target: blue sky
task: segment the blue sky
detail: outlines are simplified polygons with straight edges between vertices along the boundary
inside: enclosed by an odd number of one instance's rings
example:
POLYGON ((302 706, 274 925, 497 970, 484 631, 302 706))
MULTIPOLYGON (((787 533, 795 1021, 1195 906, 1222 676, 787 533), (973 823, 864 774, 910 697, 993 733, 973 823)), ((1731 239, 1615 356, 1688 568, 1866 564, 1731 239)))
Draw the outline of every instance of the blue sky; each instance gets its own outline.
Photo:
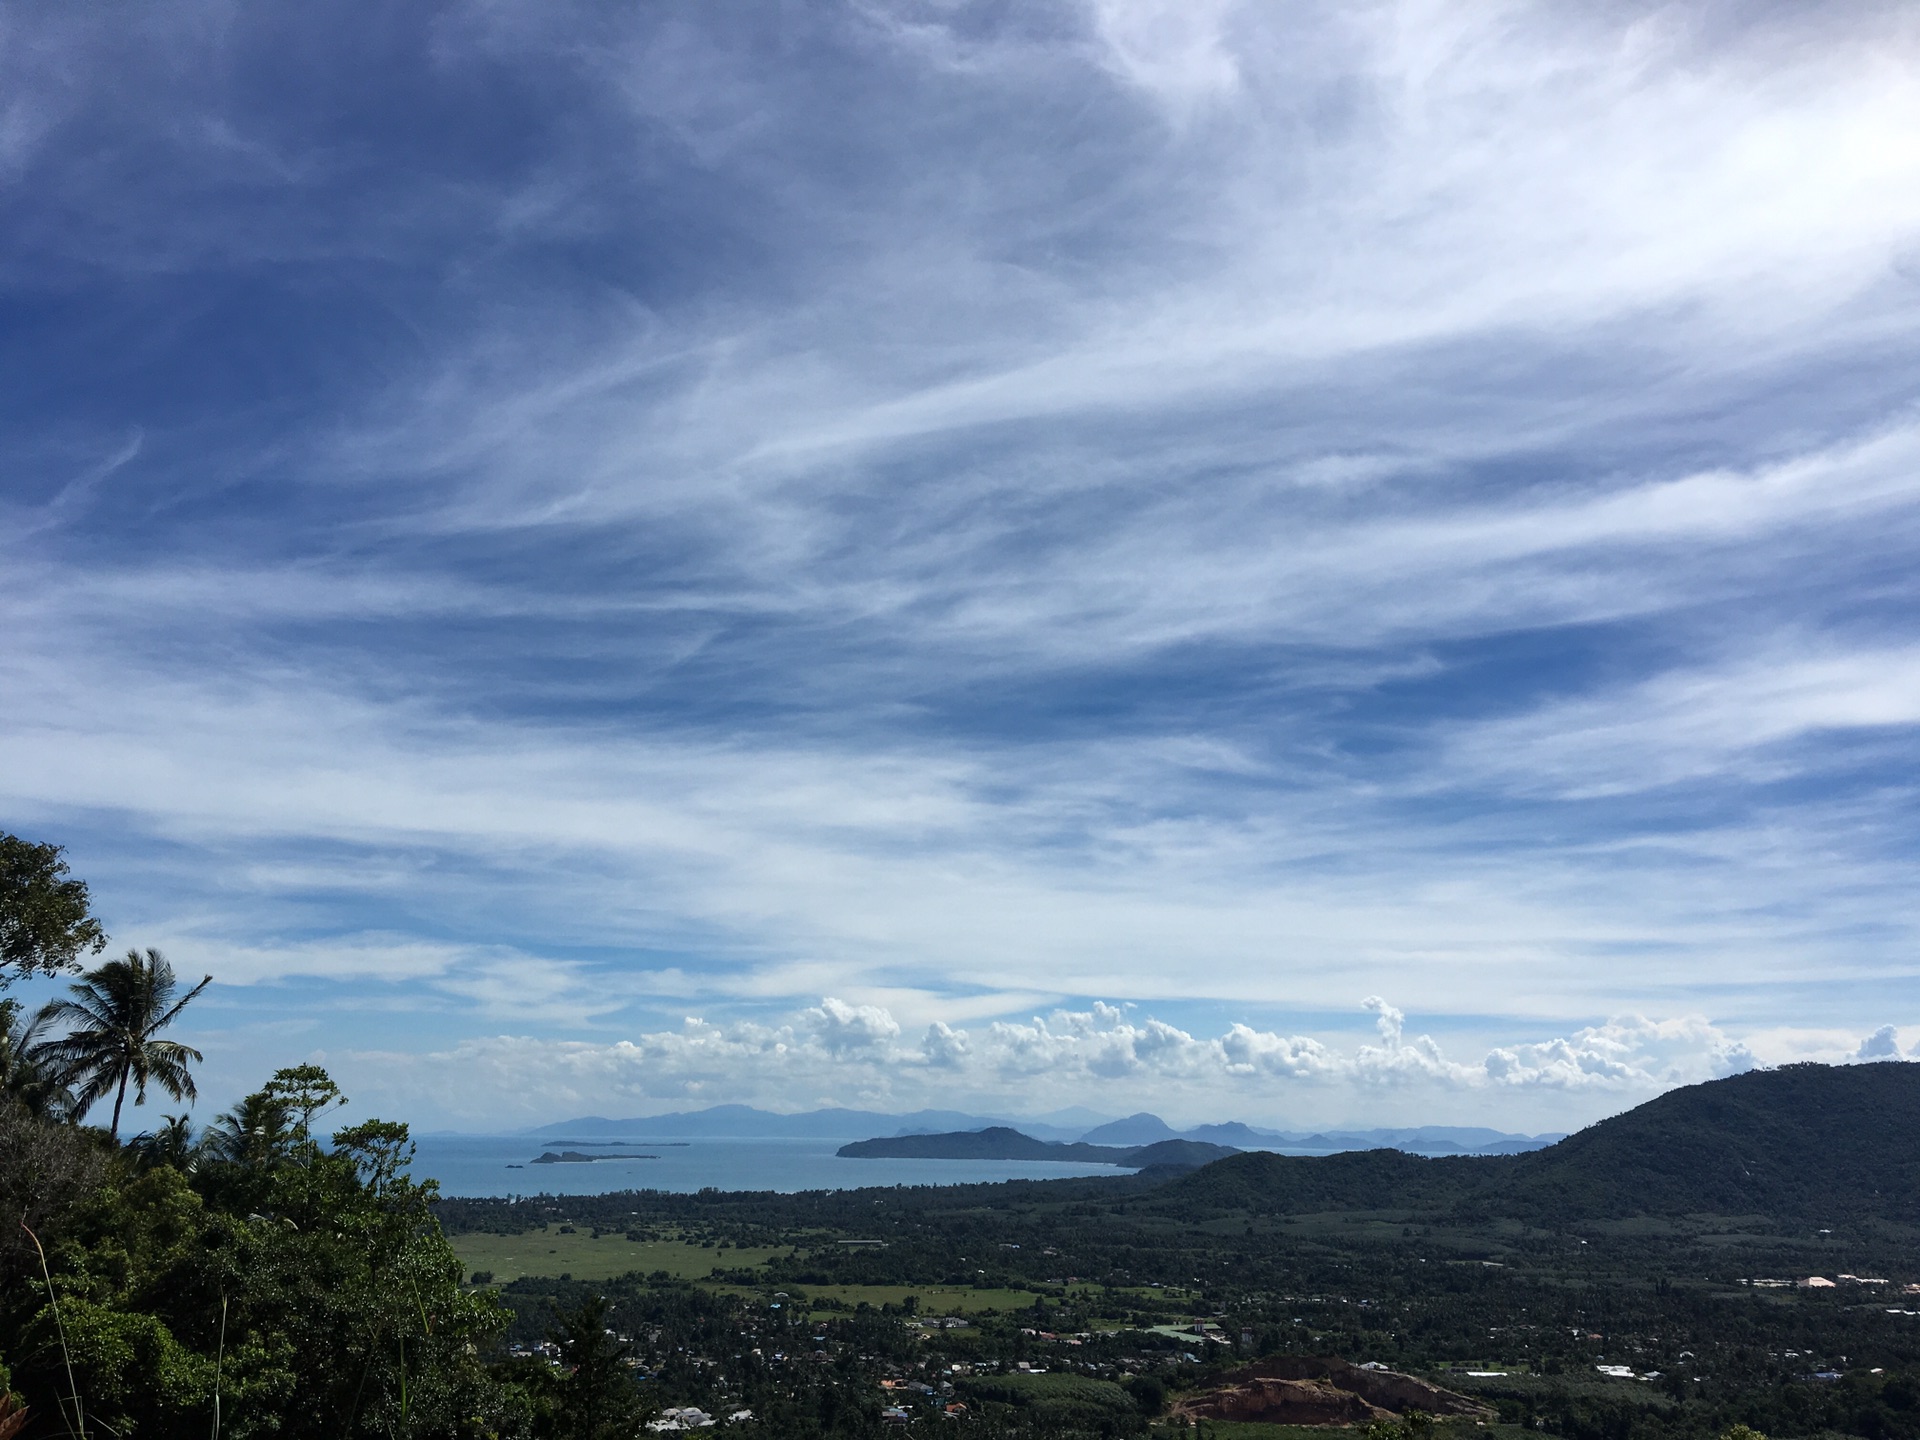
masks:
POLYGON ((0 27, 0 824, 67 844, 118 944, 153 944, 217 981, 188 1023, 216 1105, 293 1059, 321 1059, 367 1109, 465 1128, 719 1102, 1132 1111, 1277 1123, 1468 1121, 1556 1129, 1751 1063, 1895 1056, 1920 1048, 1916 776, 1920 715, 1920 26, 1908 6, 1139 4, 497 4, 13 8, 0 27))

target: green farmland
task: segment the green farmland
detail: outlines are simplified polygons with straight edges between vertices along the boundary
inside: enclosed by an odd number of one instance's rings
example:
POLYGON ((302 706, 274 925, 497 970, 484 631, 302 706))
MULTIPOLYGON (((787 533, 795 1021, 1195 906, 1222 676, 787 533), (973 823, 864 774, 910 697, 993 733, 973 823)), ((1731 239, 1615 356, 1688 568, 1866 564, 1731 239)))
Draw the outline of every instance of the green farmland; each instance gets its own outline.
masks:
POLYGON ((677 1239, 628 1240, 622 1232, 607 1231, 596 1238, 588 1232, 562 1233, 561 1227, 553 1226, 513 1235, 470 1233, 453 1238, 453 1247, 469 1272, 491 1272, 495 1283, 503 1284, 527 1276, 569 1276, 583 1280, 603 1280, 634 1272, 649 1274, 663 1271, 674 1279, 705 1280, 716 1267, 727 1269, 759 1268, 773 1256, 789 1253, 784 1247, 738 1246, 723 1249, 677 1239))
MULTIPOLYGON (((516 1234, 470 1233, 454 1236, 451 1243, 469 1273, 491 1274, 491 1284, 502 1285, 527 1277, 603 1281, 634 1273, 649 1275, 661 1272, 674 1279, 697 1282, 716 1293, 759 1294, 730 1273, 725 1281, 711 1280, 715 1268, 730 1272, 764 1267, 770 1258, 791 1254, 787 1247, 739 1245, 724 1249, 675 1238, 635 1241, 610 1230, 596 1238, 586 1231, 563 1232, 558 1225, 516 1234)), ((844 1284, 797 1287, 811 1301, 831 1301, 845 1307, 903 1305, 909 1297, 918 1297, 919 1313, 932 1316, 1005 1312, 1030 1308, 1039 1296, 1029 1289, 901 1284, 844 1284)))
POLYGON ((852 1308, 864 1303, 877 1309, 889 1304, 900 1307, 911 1297, 917 1297, 920 1316, 965 1315, 1008 1312, 1030 1308, 1039 1297, 1035 1292, 1011 1288, 983 1288, 906 1284, 876 1285, 837 1285, 800 1287, 808 1300, 814 1302, 831 1300, 852 1308))

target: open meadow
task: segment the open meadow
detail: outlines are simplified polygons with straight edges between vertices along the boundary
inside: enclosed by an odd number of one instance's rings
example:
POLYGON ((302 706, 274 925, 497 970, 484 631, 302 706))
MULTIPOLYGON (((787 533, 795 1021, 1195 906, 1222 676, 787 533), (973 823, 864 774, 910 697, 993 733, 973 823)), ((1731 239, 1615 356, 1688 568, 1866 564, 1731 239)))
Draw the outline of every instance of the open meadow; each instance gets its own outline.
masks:
POLYGON ((725 1246, 673 1238, 629 1239, 624 1231, 605 1230, 600 1233, 552 1224, 518 1234, 469 1233, 453 1237, 453 1247, 471 1275, 487 1274, 497 1285, 530 1276, 604 1280, 632 1273, 651 1275, 662 1272, 674 1280, 706 1280, 717 1266, 730 1269, 762 1267, 775 1255, 788 1253, 787 1246, 725 1246))

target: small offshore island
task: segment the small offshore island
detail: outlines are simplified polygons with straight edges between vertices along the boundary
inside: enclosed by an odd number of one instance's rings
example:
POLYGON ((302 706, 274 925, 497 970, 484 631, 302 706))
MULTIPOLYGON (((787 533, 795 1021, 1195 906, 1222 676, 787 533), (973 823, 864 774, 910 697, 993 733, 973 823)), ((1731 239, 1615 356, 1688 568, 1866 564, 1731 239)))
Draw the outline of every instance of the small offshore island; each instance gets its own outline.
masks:
POLYGON ((559 1152, 545 1152, 530 1163, 538 1164, 585 1163, 613 1160, 651 1160, 660 1158, 655 1154, 636 1153, 591 1155, 571 1150, 559 1152))

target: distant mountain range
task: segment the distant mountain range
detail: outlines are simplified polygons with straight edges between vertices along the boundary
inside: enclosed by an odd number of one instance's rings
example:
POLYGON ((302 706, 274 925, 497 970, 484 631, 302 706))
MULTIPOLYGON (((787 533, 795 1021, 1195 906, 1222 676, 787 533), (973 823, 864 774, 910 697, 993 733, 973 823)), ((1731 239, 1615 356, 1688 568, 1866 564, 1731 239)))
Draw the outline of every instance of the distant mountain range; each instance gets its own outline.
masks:
POLYGON ((1411 1128, 1296 1132, 1260 1129, 1237 1122, 1203 1125, 1177 1132, 1158 1117, 1144 1112, 1088 1130, 1079 1137, 1085 1143, 1104 1145, 1143 1145, 1176 1138, 1225 1145, 1244 1150, 1283 1150, 1324 1153, 1389 1148, 1425 1155, 1464 1154, 1507 1154, 1543 1148, 1565 1137, 1559 1133, 1531 1136, 1475 1127, 1428 1126, 1411 1128))
POLYGON ((1067 1143, 1042 1141, 1009 1127, 995 1126, 980 1130, 876 1138, 848 1143, 835 1152, 841 1157, 979 1160, 1019 1160, 1105 1164, 1134 1169, 1193 1169, 1240 1152, 1232 1147, 1175 1137, 1137 1146, 1106 1146, 1080 1142, 1067 1143))
POLYGON ((1008 1129, 1040 1142, 1131 1148, 1177 1140, 1237 1149, 1322 1154, 1390 1148, 1426 1156, 1511 1154, 1542 1148, 1564 1137, 1554 1134, 1528 1136, 1482 1128, 1437 1126, 1364 1130, 1286 1131, 1256 1128, 1239 1122, 1203 1125, 1177 1131, 1149 1112, 1107 1122, 1091 1112, 1059 1112, 1043 1119, 1024 1119, 931 1109, 902 1114, 835 1108, 783 1115, 742 1105, 723 1105, 696 1111, 620 1119, 589 1115, 527 1131, 541 1137, 766 1138, 851 1140, 1008 1129))

